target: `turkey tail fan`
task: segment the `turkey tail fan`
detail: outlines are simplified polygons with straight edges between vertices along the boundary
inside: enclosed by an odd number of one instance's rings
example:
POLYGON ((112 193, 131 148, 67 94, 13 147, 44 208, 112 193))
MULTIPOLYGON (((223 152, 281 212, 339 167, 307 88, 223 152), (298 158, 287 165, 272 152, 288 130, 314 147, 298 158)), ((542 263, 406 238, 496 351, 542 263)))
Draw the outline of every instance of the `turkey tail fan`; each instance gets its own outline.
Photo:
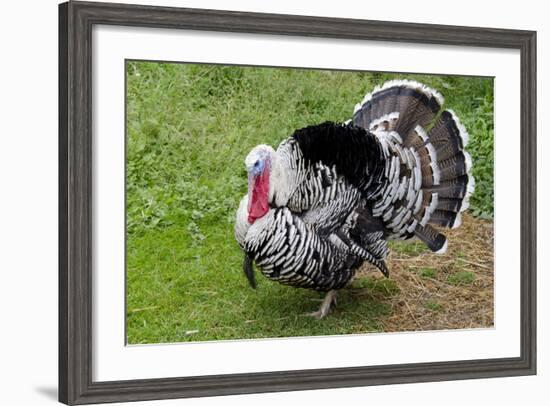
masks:
POLYGON ((430 218, 430 223, 453 228, 458 227, 461 223, 461 217, 460 213, 469 207, 469 199, 474 190, 475 182, 471 173, 472 165, 471 157, 465 149, 468 143, 469 135, 454 112, 450 110, 445 110, 428 133, 428 141, 432 146, 435 152, 436 166, 435 164, 437 182, 427 188, 429 191, 438 193, 439 199, 436 209, 430 218))
POLYGON ((471 173, 472 163, 470 155, 464 149, 468 142, 468 133, 453 111, 448 110, 443 112, 426 135, 421 128, 416 127, 415 132, 419 134, 424 141, 413 146, 418 154, 421 165, 422 181, 422 189, 424 196, 424 215, 420 224, 415 230, 415 234, 428 245, 432 251, 441 252, 445 237, 430 228, 429 224, 450 228, 456 228, 462 224, 461 213, 469 207, 469 198, 474 189, 474 179, 471 173), (427 204, 426 199, 429 195, 438 197, 427 204))
MULTIPOLYGON (((438 92, 418 82, 409 80, 391 80, 375 88, 373 92, 366 95, 362 102, 356 105, 352 120, 353 124, 372 131, 395 131, 403 137, 409 134, 418 125, 424 127, 435 119, 444 101, 443 96, 438 92)), ((403 138, 405 146, 408 140, 403 138)))
POLYGON ((391 237, 407 239, 414 235, 421 239, 432 251, 443 252, 446 245, 446 237, 434 229, 431 225, 454 228, 461 224, 461 212, 468 208, 469 197, 474 190, 474 180, 471 174, 472 162, 470 155, 465 151, 468 140, 468 133, 452 110, 441 111, 444 100, 440 93, 420 83, 406 80, 395 80, 378 87, 356 106, 353 117, 353 124, 366 128, 374 134, 382 146, 387 162, 385 166, 386 187, 373 196, 380 199, 373 207, 373 215, 381 216, 391 237), (402 165, 393 165, 396 158, 402 165))

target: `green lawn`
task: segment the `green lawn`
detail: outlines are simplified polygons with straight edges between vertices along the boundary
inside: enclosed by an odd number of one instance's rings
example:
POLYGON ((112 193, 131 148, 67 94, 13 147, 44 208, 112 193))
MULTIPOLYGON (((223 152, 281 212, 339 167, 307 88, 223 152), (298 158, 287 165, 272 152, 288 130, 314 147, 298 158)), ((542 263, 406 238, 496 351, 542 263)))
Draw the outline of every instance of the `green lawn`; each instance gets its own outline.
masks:
POLYGON ((233 237, 234 212, 247 187, 243 160, 250 149, 261 142, 275 146, 298 128, 328 120, 343 121, 350 118, 354 105, 377 84, 393 78, 409 78, 418 80, 441 91, 447 99, 446 106, 455 110, 471 134, 470 150, 474 161, 474 175, 479 186, 472 200, 472 211, 475 215, 488 218, 492 217, 493 119, 493 79, 456 77, 217 66, 207 65, 130 62, 127 66, 127 328, 129 343, 147 343, 246 338, 339 334, 381 330, 379 318, 389 314, 391 307, 383 300, 400 292, 391 280, 380 281, 369 278, 355 282, 355 289, 344 290, 340 295, 337 309, 321 322, 302 315, 317 308, 321 294, 276 284, 260 276, 257 291, 250 289, 242 272, 242 255, 233 237))

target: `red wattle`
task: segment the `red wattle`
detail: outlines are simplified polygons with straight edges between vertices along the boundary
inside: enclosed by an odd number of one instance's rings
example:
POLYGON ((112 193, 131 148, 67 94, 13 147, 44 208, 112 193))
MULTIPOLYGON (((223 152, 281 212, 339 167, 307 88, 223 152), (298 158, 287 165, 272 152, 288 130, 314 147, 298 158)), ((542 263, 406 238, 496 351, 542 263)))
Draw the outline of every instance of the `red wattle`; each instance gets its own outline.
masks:
POLYGON ((257 219, 263 217, 269 210, 269 171, 267 168, 259 175, 254 178, 251 194, 249 201, 248 221, 251 225, 257 219))

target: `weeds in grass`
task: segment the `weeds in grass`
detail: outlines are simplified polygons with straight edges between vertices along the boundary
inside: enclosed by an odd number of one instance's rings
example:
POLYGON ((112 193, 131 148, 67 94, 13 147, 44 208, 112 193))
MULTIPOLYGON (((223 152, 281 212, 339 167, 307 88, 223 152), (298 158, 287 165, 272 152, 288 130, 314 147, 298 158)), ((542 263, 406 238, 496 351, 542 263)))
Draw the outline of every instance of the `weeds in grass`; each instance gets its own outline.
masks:
POLYGON ((350 284, 350 289, 355 290, 363 290, 362 294, 368 294, 374 297, 387 298, 391 297, 395 295, 400 291, 394 280, 386 278, 383 278, 367 276, 357 279, 350 284))
POLYGON ((433 311, 439 311, 443 309, 443 307, 441 304, 434 300, 427 300, 424 305, 426 309, 433 311))
POLYGON ((458 271, 448 276, 447 280, 449 284, 455 285, 470 284, 475 280, 475 275, 473 272, 469 271, 458 271))
POLYGON ((438 274, 437 269, 429 267, 424 267, 419 270, 419 275, 423 278, 429 278, 433 279, 436 278, 437 274, 438 274))
POLYGON ((389 244, 390 249, 400 253, 402 253, 414 256, 419 255, 426 252, 430 252, 426 245, 421 242, 417 241, 390 241, 389 244))

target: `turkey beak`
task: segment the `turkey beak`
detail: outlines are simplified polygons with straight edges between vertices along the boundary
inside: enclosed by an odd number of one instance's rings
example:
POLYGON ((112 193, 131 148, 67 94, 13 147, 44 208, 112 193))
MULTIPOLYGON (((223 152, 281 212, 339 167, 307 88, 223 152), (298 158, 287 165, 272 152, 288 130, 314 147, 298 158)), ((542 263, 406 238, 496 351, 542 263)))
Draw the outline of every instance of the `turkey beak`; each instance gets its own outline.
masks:
POLYGON ((250 285, 253 289, 256 289, 256 284, 254 271, 253 266, 253 259, 246 253, 245 253, 243 265, 243 270, 247 278, 250 285))

